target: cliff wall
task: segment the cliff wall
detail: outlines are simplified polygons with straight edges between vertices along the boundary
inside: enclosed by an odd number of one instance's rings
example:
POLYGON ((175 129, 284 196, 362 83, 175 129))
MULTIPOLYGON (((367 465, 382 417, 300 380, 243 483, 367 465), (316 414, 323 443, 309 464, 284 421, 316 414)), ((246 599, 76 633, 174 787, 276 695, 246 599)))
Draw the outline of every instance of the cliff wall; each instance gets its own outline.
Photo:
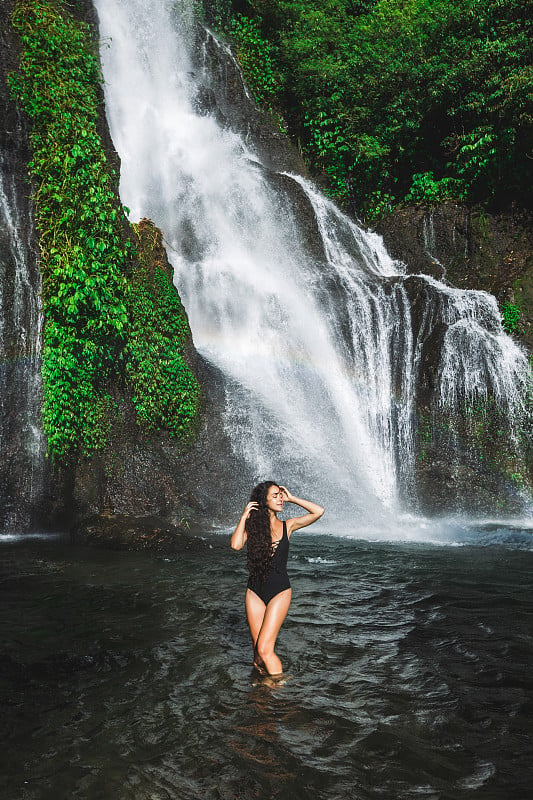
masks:
POLYGON ((432 209, 416 206, 400 208, 382 220, 377 227, 392 255, 406 263, 409 272, 429 274, 460 289, 484 290, 496 296, 501 308, 504 303, 516 306, 521 315, 513 335, 533 352, 533 220, 530 212, 512 208, 508 211, 494 214, 453 204, 443 204, 432 209))
POLYGON ((7 76, 18 64, 19 43, 11 26, 11 14, 14 2, 4 0, 0 5, 0 105, 2 112, 0 131, 0 443, 2 457, 0 461, 0 530, 26 529, 38 524, 46 494, 47 472, 45 458, 45 444, 39 425, 42 387, 40 376, 40 336, 41 320, 40 297, 41 283, 38 260, 38 243, 34 229, 31 187, 27 172, 27 164, 30 158, 27 120, 14 103, 7 85, 7 76))
MULTIPOLYGON (((46 528, 71 528, 98 514, 159 517, 185 527, 211 517, 219 502, 209 487, 224 487, 225 473, 210 455, 214 449, 221 454, 229 450, 221 419, 225 399, 215 371, 197 356, 184 310, 171 280, 171 272, 158 230, 146 220, 135 231, 124 222, 121 229, 124 242, 133 241, 135 256, 129 266, 127 296, 138 305, 130 323, 142 340, 128 342, 129 372, 118 365, 107 380, 107 436, 105 444, 88 453, 80 447, 59 458, 48 452, 43 426, 42 338, 46 317, 41 306, 41 279, 40 234, 36 229, 33 199, 36 189, 27 167, 33 155, 28 141, 33 122, 14 103, 7 76, 19 69, 21 45, 11 22, 16 2, 7 0, 1 4, 0 101, 6 111, 0 133, 0 154, 2 170, 0 248, 0 278, 2 323, 0 327, 0 439, 3 457, 0 469, 0 531, 23 531, 46 528), (150 407, 143 400, 143 382, 149 378, 142 371, 143 338, 151 334, 150 347, 173 347, 172 330, 189 368, 203 387, 200 396, 200 410, 193 430, 184 437, 174 436, 166 408, 150 407)), ((109 136, 102 94, 98 89, 100 102, 97 128, 118 200, 118 158, 109 136)), ((95 12, 90 1, 65 6, 65 14, 90 25, 95 49, 98 41, 95 12)))

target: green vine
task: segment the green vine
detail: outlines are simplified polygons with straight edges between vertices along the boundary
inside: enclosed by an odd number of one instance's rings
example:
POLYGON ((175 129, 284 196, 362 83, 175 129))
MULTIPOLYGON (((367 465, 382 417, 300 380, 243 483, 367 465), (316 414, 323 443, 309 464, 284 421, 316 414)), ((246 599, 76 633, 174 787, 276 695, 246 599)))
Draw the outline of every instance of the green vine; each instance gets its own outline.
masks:
POLYGON ((310 158, 327 178, 326 183, 326 193, 333 199, 345 200, 348 195, 349 173, 346 168, 345 159, 350 149, 345 137, 342 121, 342 113, 340 105, 341 100, 339 92, 333 92, 330 98, 311 104, 305 104, 306 111, 304 117, 303 126, 308 132, 309 138, 303 148, 304 154, 310 158))
MULTIPOLYGON (((182 366, 180 371, 160 343, 166 329, 154 327, 159 349, 143 349, 139 330, 147 299, 141 299, 138 287, 129 285, 127 276, 133 271, 134 255, 123 210, 115 192, 116 175, 107 160, 97 128, 101 79, 98 55, 88 26, 77 21, 54 0, 20 0, 13 11, 12 23, 22 42, 19 71, 9 76, 12 94, 31 121, 30 143, 33 156, 28 168, 34 185, 35 220, 39 235, 44 320, 42 373, 44 390, 43 423, 51 457, 65 461, 76 450, 88 454, 106 444, 113 405, 110 390, 111 383, 126 376, 133 384, 134 402, 140 423, 154 428, 158 420, 174 433, 182 432, 198 408, 198 392, 193 378, 182 366), (173 402, 168 377, 163 382, 164 400, 155 397, 161 386, 153 383, 154 374, 162 375, 166 368, 155 369, 156 352, 181 376, 173 402)), ((160 294, 159 311, 161 318, 176 313, 175 291, 168 286, 160 294)))
POLYGON ((190 330, 185 312, 170 277, 165 272, 166 256, 159 231, 147 219, 134 226, 139 242, 138 257, 128 292, 128 301, 131 308, 131 334, 127 348, 129 357, 127 361, 126 372, 133 391, 133 400, 139 423, 149 430, 165 427, 174 435, 184 437, 192 432, 199 412, 200 398, 199 386, 184 358, 183 351, 190 338, 190 330))
POLYGON ((124 273, 128 260, 128 245, 122 241, 120 213, 111 183, 111 175, 97 130, 99 67, 97 56, 88 47, 91 38, 87 27, 72 20, 52 2, 18 2, 11 21, 21 37, 22 49, 19 74, 10 76, 11 88, 20 105, 32 121, 30 140, 33 156, 28 169, 35 185, 35 217, 39 233, 43 304, 45 315, 42 371, 44 383, 43 423, 51 454, 62 458, 79 445, 88 452, 102 445, 106 435, 106 407, 112 402, 106 389, 111 370, 122 349, 128 318, 124 297, 126 283, 124 273))
POLYGON ((279 76, 275 73, 272 56, 272 45, 261 36, 260 30, 256 21, 241 14, 236 14, 231 20, 228 32, 235 45, 236 53, 240 64, 246 77, 247 82, 257 102, 271 110, 276 103, 279 85, 279 76))
POLYGON ((405 203, 420 204, 434 207, 446 201, 464 201, 466 196, 465 192, 465 188, 462 182, 456 179, 448 177, 436 180, 432 171, 413 175, 411 186, 404 199, 405 203))
POLYGON ((272 44, 263 37, 258 23, 254 19, 239 13, 231 14, 226 4, 222 2, 213 4, 209 14, 216 29, 231 41, 245 80, 257 104, 271 119, 276 128, 282 132, 286 132, 286 125, 280 112, 281 74, 274 64, 272 44))

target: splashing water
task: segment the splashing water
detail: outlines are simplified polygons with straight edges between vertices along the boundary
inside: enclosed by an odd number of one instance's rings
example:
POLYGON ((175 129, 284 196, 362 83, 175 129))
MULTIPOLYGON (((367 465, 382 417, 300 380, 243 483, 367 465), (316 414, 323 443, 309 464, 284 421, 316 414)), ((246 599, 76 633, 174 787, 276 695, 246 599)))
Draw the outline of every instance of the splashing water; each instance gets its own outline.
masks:
MULTIPOLYGON (((524 355, 502 331, 495 302, 483 293, 460 292, 419 276, 432 289, 443 293, 415 333, 403 266, 389 258, 379 237, 353 224, 301 177, 265 168, 256 145, 207 112, 198 99, 207 90, 216 97, 217 82, 207 69, 190 3, 167 0, 95 0, 103 41, 102 53, 107 109, 112 137, 121 158, 121 196, 134 220, 147 215, 163 230, 177 286, 188 313, 197 349, 224 373, 226 381, 226 424, 236 452, 245 457, 257 479, 274 476, 307 488, 344 516, 357 511, 372 517, 381 509, 397 510, 401 489, 414 481, 414 425, 421 350, 431 324, 447 325, 435 402, 493 392, 512 415, 519 412, 528 367, 524 355), (313 216, 319 248, 310 249, 305 230, 294 213, 294 196, 313 216)), ((225 60, 231 57, 227 49, 204 31, 225 60)))

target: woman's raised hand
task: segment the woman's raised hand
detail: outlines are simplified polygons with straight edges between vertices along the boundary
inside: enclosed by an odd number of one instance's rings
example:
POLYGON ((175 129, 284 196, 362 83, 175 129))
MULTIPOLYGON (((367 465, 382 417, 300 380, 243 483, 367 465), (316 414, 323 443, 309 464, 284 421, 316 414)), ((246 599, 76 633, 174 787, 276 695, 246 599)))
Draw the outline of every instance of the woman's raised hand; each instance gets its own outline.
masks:
POLYGON ((245 520, 249 518, 251 511, 257 509, 258 507, 258 503, 254 501, 250 501, 246 506, 243 512, 242 516, 245 520))
POLYGON ((289 492, 287 488, 281 485, 279 487, 282 493, 282 498, 284 502, 294 502, 294 498, 292 494, 289 492))
POLYGON ((322 516, 324 512, 324 508, 314 502, 296 497, 289 492, 286 487, 280 485, 280 489, 284 501, 293 503, 304 509, 308 513, 295 517, 291 517, 287 522, 287 528, 289 537, 292 532, 306 526, 310 525, 322 516))

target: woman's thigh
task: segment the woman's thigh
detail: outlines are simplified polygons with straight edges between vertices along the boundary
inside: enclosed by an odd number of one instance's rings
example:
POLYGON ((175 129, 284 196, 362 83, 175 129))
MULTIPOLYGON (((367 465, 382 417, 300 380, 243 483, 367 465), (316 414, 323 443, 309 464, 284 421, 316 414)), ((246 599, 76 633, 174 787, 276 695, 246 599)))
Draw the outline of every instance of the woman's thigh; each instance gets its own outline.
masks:
POLYGON ((292 589, 288 588, 272 598, 266 607, 260 631, 260 637, 263 644, 269 644, 273 649, 281 626, 288 612, 292 596, 292 589))
POLYGON ((245 605, 247 618, 251 636, 255 646, 255 644, 262 626, 266 610, 266 606, 259 596, 249 589, 247 589, 245 600, 245 605))

